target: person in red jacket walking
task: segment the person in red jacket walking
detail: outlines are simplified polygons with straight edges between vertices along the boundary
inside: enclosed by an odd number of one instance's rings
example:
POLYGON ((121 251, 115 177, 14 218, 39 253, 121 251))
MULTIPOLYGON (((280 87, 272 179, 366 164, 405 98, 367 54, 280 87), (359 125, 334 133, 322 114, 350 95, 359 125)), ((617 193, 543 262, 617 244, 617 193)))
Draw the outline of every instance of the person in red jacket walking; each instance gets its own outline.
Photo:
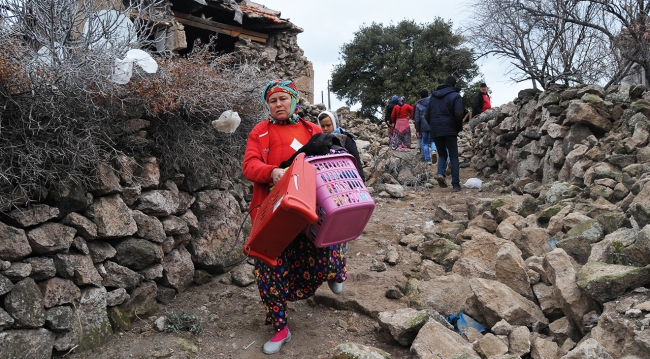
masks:
POLYGON ((410 151, 411 139, 410 120, 413 116, 413 108, 409 103, 405 103, 405 99, 403 96, 398 99, 398 104, 393 108, 391 116, 394 126, 393 132, 394 140, 392 147, 398 151, 410 151))
POLYGON ((491 108, 491 101, 486 83, 480 83, 480 89, 479 93, 475 96, 472 108, 472 116, 475 117, 486 111, 491 108))
MULTIPOLYGON (((278 352, 284 344, 292 339, 287 323, 287 305, 289 301, 295 301, 312 297, 323 282, 327 281, 331 290, 338 295, 342 289, 342 284, 347 278, 345 255, 341 252, 341 244, 323 248, 316 248, 310 239, 301 232, 277 258, 278 265, 272 268, 260 260, 255 260, 255 277, 263 304, 266 310, 266 324, 272 324, 276 334, 263 346, 263 353, 270 354, 278 352)), ((250 210, 253 219, 258 207, 270 192, 270 188, 279 182, 286 170, 278 165, 290 157, 307 142, 314 134, 323 132, 320 127, 299 117, 297 113, 297 104, 300 98, 295 85, 291 80, 275 80, 269 82, 262 91, 261 97, 269 112, 268 118, 255 126, 248 136, 243 165, 243 175, 254 184, 250 210)))

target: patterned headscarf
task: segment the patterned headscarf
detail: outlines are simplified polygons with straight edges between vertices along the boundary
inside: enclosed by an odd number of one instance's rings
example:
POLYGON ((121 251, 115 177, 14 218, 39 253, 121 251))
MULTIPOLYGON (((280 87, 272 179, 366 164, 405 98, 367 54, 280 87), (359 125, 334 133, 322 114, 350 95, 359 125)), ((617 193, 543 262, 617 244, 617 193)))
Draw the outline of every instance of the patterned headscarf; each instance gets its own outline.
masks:
POLYGON ((300 98, 295 83, 290 80, 285 80, 277 79, 271 81, 262 89, 261 98, 269 112, 268 117, 270 122, 278 124, 297 124, 300 119, 297 113, 298 111, 298 102, 300 98), (291 103, 290 112, 291 114, 286 121, 280 121, 273 118, 267 101, 272 94, 279 92, 285 92, 291 96, 291 103))
POLYGON ((401 106, 403 106, 405 103, 405 98, 406 97, 402 96, 400 97, 399 97, 398 101, 398 105, 401 106))

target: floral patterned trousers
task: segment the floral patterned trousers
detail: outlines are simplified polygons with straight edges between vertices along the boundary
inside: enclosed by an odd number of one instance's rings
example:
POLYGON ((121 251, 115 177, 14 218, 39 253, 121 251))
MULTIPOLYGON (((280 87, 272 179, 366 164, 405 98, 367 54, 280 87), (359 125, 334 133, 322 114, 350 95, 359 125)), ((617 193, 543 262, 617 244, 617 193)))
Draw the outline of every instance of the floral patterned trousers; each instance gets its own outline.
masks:
POLYGON ((345 255, 341 251, 341 245, 319 248, 315 247, 311 240, 301 233, 288 246, 277 259, 278 265, 274 267, 269 266, 260 260, 256 260, 255 269, 255 275, 260 295, 266 310, 266 324, 273 324, 275 331, 281 331, 287 324, 287 302, 305 299, 312 297, 322 283, 331 279, 341 283, 347 279, 345 255))

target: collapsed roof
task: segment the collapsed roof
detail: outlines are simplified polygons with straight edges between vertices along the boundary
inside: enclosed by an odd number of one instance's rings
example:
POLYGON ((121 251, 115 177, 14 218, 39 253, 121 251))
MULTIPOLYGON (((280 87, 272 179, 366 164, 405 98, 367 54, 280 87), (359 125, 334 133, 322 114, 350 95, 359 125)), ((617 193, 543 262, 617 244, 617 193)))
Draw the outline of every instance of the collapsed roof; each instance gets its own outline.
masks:
POLYGON ((233 0, 170 0, 172 13, 176 21, 187 27, 193 27, 237 38, 246 38, 259 43, 266 43, 270 35, 278 31, 300 33, 304 30, 292 24, 288 19, 282 19, 280 11, 269 9, 264 5, 247 0, 243 0, 238 3, 233 0))

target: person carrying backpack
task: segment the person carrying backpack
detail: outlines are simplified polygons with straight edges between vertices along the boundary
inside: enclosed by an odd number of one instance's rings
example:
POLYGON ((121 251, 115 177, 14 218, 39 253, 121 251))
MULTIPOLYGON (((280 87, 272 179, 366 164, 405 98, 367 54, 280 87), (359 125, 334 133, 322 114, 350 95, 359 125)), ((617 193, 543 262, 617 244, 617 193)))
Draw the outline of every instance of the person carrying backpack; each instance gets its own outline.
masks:
POLYGON ((449 75, 444 84, 440 85, 431 95, 425 114, 425 118, 428 122, 431 128, 431 135, 438 151, 438 172, 435 177, 440 187, 447 188, 446 177, 446 164, 448 157, 451 165, 452 183, 453 191, 461 191, 459 172, 459 161, 457 137, 462 128, 462 122, 464 111, 462 100, 455 77, 449 75))

